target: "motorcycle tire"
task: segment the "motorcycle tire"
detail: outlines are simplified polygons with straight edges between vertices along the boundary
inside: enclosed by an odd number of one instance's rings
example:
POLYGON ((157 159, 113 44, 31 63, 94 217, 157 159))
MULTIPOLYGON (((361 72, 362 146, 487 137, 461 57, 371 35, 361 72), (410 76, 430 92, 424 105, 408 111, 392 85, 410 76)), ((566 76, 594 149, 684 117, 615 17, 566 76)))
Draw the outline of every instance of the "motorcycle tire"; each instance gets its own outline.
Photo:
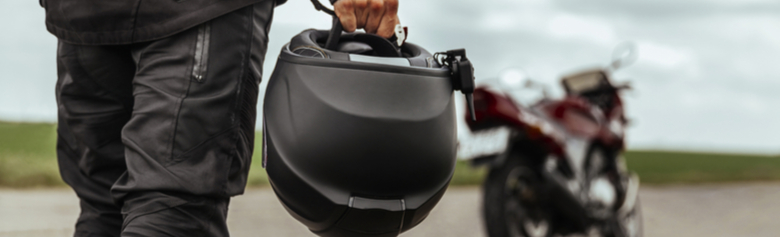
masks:
MULTIPOLYGON (((482 210, 484 225, 489 237, 548 237, 553 235, 553 227, 549 217, 540 217, 539 212, 535 211, 537 218, 530 217, 531 212, 529 208, 539 208, 538 205, 531 205, 523 204, 519 195, 528 195, 529 190, 538 181, 530 168, 526 165, 522 156, 514 156, 509 159, 500 167, 491 169, 483 185, 483 206, 482 210)), ((532 194, 538 198, 540 194, 532 194)))
POLYGON ((619 217, 617 219, 618 229, 623 233, 612 235, 617 237, 621 236, 628 237, 643 237, 643 221, 641 209, 641 204, 638 198, 632 210, 628 212, 625 216, 619 217))
MULTIPOLYGON (((621 164, 625 165, 623 158, 613 153, 608 153, 606 149, 596 146, 589 150, 586 165, 588 179, 600 175, 605 172, 613 174, 616 179, 623 179, 629 175, 624 167, 620 168, 621 164), (599 167, 591 167, 595 165, 599 167), (599 159, 594 159, 598 156, 599 159)), ((641 205, 637 196, 633 208, 623 216, 617 216, 613 218, 608 229, 603 231, 602 235, 608 237, 643 237, 643 222, 641 210, 641 205)), ((613 180, 613 185, 621 185, 616 187, 616 192, 625 192, 627 187, 623 186, 620 181, 613 180)), ((622 193, 621 196, 625 197, 622 193)))

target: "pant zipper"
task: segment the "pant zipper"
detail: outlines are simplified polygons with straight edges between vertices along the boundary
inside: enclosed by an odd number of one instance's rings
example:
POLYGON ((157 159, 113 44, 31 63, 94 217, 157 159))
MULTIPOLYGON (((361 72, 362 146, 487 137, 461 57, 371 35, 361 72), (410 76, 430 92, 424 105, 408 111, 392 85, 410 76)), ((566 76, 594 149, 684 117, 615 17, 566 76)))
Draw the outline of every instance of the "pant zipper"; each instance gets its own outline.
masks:
POLYGON ((196 41, 196 45, 194 59, 192 74, 193 79, 199 82, 203 82, 207 68, 210 37, 210 22, 207 22, 198 27, 198 33, 196 41))

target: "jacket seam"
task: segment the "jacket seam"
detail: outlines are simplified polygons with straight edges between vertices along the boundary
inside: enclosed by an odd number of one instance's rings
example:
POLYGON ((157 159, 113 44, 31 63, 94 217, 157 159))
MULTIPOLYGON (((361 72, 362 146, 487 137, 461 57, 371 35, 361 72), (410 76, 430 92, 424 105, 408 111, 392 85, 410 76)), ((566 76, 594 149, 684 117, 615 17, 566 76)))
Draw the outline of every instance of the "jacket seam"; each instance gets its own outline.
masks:
POLYGON ((144 0, 138 0, 137 4, 135 8, 134 15, 132 19, 131 30, 130 37, 130 41, 134 41, 135 39, 136 28, 136 24, 138 19, 138 15, 140 8, 141 2, 144 0))
MULTIPOLYGON (((246 56, 241 60, 241 64, 239 68, 239 72, 237 76, 236 95, 234 99, 234 103, 230 118, 231 118, 232 129, 241 130, 240 122, 240 118, 238 118, 241 107, 243 103, 242 98, 243 94, 242 91, 243 81, 245 76, 244 73, 247 66, 247 63, 251 58, 252 41, 254 33, 254 8, 247 8, 248 15, 245 25, 250 31, 245 42, 247 46, 246 56)), ((231 137, 232 143, 230 158, 231 156, 231 164, 236 159, 238 159, 238 148, 237 144, 240 136, 240 131, 236 131, 231 137)), ((228 190, 228 184, 227 182, 223 184, 222 193, 227 196, 228 190)), ((244 34, 245 38, 248 34, 244 34)))

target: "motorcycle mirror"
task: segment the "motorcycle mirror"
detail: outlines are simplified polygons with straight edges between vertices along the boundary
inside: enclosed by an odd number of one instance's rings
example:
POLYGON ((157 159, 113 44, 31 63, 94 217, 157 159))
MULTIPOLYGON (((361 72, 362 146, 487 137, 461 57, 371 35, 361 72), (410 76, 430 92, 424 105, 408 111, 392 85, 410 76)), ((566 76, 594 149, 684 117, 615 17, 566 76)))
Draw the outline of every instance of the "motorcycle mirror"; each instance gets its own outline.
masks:
POLYGON ((549 93, 549 87, 544 84, 537 82, 529 78, 529 80, 528 78, 524 84, 525 89, 526 88, 533 89, 538 88, 542 90, 542 95, 544 99, 550 98, 549 93))
POLYGON ((534 81, 530 79, 526 80, 526 81, 524 85, 525 88, 534 88, 539 86, 539 83, 534 81))
POLYGON ((612 56, 612 61, 609 68, 613 71, 623 68, 632 64, 638 59, 638 56, 636 44, 632 42, 625 42, 618 45, 614 50, 612 56))
POLYGON ((626 82, 626 83, 621 84, 619 85, 615 85, 614 87, 619 90, 631 90, 633 89, 631 85, 631 84, 626 82))
POLYGON ((502 86, 507 86, 505 87, 513 88, 521 85, 521 83, 529 78, 528 74, 524 70, 517 68, 512 68, 503 70, 500 74, 498 79, 502 86))

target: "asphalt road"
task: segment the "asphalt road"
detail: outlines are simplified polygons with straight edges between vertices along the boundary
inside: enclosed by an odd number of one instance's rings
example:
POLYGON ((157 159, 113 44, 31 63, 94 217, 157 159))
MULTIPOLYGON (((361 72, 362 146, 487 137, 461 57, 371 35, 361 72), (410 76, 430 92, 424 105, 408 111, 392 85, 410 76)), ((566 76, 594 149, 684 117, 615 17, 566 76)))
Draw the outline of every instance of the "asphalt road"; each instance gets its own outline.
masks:
MULTIPOLYGON (((644 187, 639 191, 644 213, 645 235, 651 237, 684 236, 699 237, 740 236, 778 236, 780 227, 780 183, 742 183, 738 184, 655 187, 644 187)), ((7 237, 60 237, 72 236, 73 227, 78 211, 78 200, 69 189, 47 189, 43 190, 0 190, 0 236, 7 237)), ((251 189, 244 195, 233 199, 228 220, 232 235, 236 237, 272 236, 314 236, 300 224, 287 214, 270 189, 251 189)), ((439 236, 484 236, 479 210, 480 195, 477 187, 465 188, 451 188, 425 222, 400 236, 406 237, 439 236)))

